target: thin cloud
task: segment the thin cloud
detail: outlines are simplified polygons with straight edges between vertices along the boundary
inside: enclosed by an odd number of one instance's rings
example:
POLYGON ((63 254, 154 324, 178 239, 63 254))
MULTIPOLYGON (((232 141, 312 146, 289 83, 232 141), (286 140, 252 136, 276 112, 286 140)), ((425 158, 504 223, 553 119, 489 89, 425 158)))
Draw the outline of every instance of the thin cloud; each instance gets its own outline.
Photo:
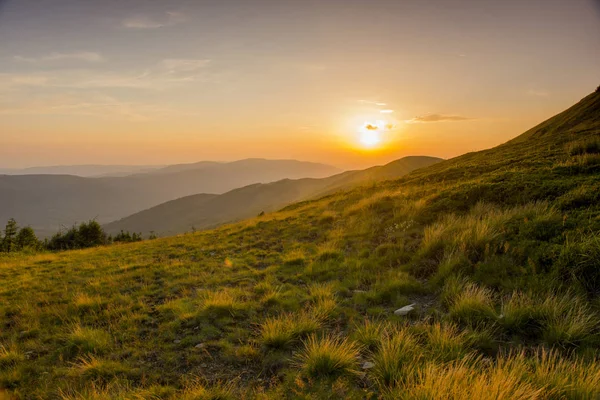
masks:
POLYGON ((366 124, 365 127, 368 130, 374 131, 379 129, 380 128, 376 125, 370 124, 366 124))
POLYGON ((185 72, 191 72, 196 71, 207 66, 211 61, 210 59, 165 59, 161 61, 160 65, 170 73, 185 72))
POLYGON ((158 17, 153 17, 145 15, 139 15, 130 17, 123 20, 121 24, 123 27, 131 29, 155 29, 179 24, 184 22, 186 19, 184 14, 179 12, 171 11, 172 12, 167 12, 158 17))
POLYGON ((417 116, 409 120, 404 121, 407 123, 425 123, 446 122, 465 121, 474 119, 467 117, 458 115, 436 114, 426 114, 428 115, 417 116))
POLYGON ((366 104, 374 105, 379 106, 386 106, 387 104, 387 103, 375 101, 365 100, 360 99, 362 100, 358 100, 359 103, 366 104))
POLYGON ((34 63, 49 61, 72 60, 76 60, 83 61, 91 63, 102 62, 106 60, 101 54, 94 52, 85 52, 63 53, 54 52, 40 57, 26 57, 18 55, 13 57, 15 61, 23 62, 34 63))
POLYGON ((86 96, 73 94, 65 95, 41 96, 34 98, 27 98, 20 102, 0 103, 0 115, 78 115, 122 119, 134 122, 141 122, 151 120, 155 118, 176 116, 180 112, 158 105, 122 101, 114 97, 94 93, 86 96))
POLYGON ((380 113, 383 114, 389 114, 394 113, 394 110, 388 109, 383 109, 385 110, 380 110, 380 113))

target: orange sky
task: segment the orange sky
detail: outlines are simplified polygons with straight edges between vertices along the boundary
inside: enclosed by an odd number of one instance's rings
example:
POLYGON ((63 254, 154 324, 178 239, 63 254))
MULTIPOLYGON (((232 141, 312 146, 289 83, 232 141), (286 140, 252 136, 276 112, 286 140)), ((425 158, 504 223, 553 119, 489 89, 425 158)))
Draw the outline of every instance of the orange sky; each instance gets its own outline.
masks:
POLYGON ((162 2, 126 1, 84 2, 55 0, 51 10, 33 6, 32 0, 0 2, 0 37, 7 38, 0 50, 0 168, 56 164, 160 164, 248 158, 292 158, 330 163, 348 169, 384 163, 406 155, 429 155, 447 158, 500 144, 576 102, 600 84, 600 17, 597 4, 592 0, 507 2, 455 1, 284 1, 256 0, 221 2, 162 2))

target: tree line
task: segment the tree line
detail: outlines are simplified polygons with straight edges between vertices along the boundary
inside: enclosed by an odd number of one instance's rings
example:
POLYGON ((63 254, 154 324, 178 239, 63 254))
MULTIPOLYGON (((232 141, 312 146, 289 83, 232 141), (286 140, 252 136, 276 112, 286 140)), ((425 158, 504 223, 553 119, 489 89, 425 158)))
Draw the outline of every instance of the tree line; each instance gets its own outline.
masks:
MULTIPOLYGON (((3 234, 0 231, 0 252, 8 253, 28 250, 33 251, 45 250, 52 251, 61 251, 87 248, 108 245, 116 243, 129 243, 138 242, 143 240, 141 233, 131 233, 123 230, 115 236, 107 235, 103 228, 97 221, 93 220, 74 226, 69 229, 59 231, 49 239, 39 240, 34 231, 31 227, 19 227, 15 219, 11 218, 6 224, 3 234)), ((149 239, 155 238, 155 235, 151 235, 149 239)))

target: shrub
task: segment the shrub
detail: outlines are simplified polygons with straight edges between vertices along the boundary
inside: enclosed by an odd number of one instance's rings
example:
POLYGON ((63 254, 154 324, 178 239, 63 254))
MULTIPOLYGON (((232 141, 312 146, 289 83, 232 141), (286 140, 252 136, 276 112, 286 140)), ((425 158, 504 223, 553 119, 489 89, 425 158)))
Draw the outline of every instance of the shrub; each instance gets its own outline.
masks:
POLYGON ((312 335, 304 342, 304 346, 302 350, 296 357, 296 363, 304 372, 308 377, 315 378, 345 376, 352 376, 358 374, 358 359, 360 347, 354 342, 347 339, 329 335, 322 338, 312 335))

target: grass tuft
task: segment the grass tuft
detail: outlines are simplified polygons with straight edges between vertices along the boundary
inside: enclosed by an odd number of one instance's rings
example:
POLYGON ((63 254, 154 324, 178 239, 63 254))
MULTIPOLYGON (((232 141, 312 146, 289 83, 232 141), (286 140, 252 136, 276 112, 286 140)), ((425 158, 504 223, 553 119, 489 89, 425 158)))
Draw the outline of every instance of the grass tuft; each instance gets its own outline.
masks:
POLYGON ((320 338, 312 334, 303 344, 303 348, 296 357, 296 363, 307 376, 314 379, 335 377, 342 376, 352 376, 358 374, 358 359, 360 348, 356 343, 348 339, 330 335, 320 338))

